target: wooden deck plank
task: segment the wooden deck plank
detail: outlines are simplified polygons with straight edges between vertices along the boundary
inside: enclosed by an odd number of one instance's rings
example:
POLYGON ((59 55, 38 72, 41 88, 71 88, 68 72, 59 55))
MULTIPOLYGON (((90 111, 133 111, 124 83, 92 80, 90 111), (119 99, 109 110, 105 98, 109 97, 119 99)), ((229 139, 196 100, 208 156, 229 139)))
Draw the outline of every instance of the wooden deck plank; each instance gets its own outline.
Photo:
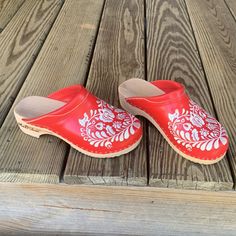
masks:
POLYGON ((33 0, 26 0, 2 33, 0 35, 0 78, 1 82, 0 93, 0 127, 4 120, 28 73, 50 29, 60 9, 63 2, 58 0, 46 2, 42 0, 36 2, 33 0))
MULTIPOLYGON (((93 44, 101 11, 103 4, 103 0, 99 1, 87 0, 71 0, 65 2, 48 36, 46 41, 17 97, 15 104, 24 97, 30 95, 46 95, 54 91, 69 85, 79 83, 83 83, 87 73, 88 67, 88 61, 93 44)), ((68 146, 63 141, 51 136, 44 136, 39 139, 35 139, 22 133, 19 129, 13 116, 13 107, 7 117, 0 131, 0 181, 35 182, 49 182, 58 183, 64 160, 68 146)), ((36 9, 35 1, 32 1, 36 9)), ((53 1, 54 6, 56 1, 53 1)))
POLYGON ((17 11, 21 6, 25 0, 0 0, 0 32, 2 31, 15 14, 17 11))
POLYGON ((225 0, 225 2, 234 18, 236 21, 236 1, 234 0, 225 0))
POLYGON ((234 180, 236 180, 236 115, 236 39, 236 23, 234 18, 233 18, 224 2, 219 0, 211 1, 198 1, 191 0, 186 1, 190 17, 201 56, 211 92, 215 107, 216 112, 220 121, 225 127, 228 133, 230 142, 229 143, 229 148, 228 155, 231 166, 233 172, 234 180))
MULTIPOLYGON (((176 1, 168 0, 147 0, 147 80, 152 81, 158 79, 170 79, 180 82, 185 85, 187 91, 192 99, 197 102, 214 116, 214 111, 208 88, 199 57, 193 34, 184 2, 181 0, 176 1)), ((226 158, 214 165, 206 166, 194 163, 186 160, 176 153, 168 144, 162 136, 153 125, 149 125, 149 138, 150 168, 150 178, 149 182, 151 186, 159 186, 180 188, 201 189, 209 189, 213 190, 220 189, 232 189, 233 184, 229 166, 226 158)))
MULTIPOLYGON (((116 106, 118 105, 118 85, 122 82, 132 77, 137 77, 144 78, 143 20, 144 15, 143 8, 143 1, 139 0, 123 0, 119 1, 113 0, 107 0, 105 5, 93 58, 87 84, 87 88, 98 97, 116 106)), ((79 152, 75 152, 72 148, 69 155, 64 177, 65 183, 76 183, 118 185, 147 185, 146 148, 145 136, 137 149, 126 155, 111 159, 99 159, 87 157, 79 152)))
POLYGON ((0 231, 2 235, 46 235, 84 235, 107 235, 111 236, 120 235, 172 235, 179 236, 186 235, 190 236, 195 235, 221 235, 234 236, 236 229, 236 193, 232 191, 230 192, 210 192, 143 187, 124 187, 84 186, 32 184, 6 184, 0 183, 0 231))

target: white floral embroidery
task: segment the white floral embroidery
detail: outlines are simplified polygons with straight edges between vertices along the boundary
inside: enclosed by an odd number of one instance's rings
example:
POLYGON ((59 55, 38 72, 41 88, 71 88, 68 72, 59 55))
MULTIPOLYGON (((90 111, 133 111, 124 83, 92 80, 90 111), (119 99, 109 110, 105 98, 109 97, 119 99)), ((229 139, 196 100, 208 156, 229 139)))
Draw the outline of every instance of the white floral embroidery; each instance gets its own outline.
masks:
POLYGON ((102 130, 104 127, 104 123, 100 122, 96 124, 95 123, 95 127, 99 130, 102 130))
POLYGON ((182 109, 180 112, 177 108, 173 114, 168 114, 169 121, 168 123, 168 127, 170 131, 177 143, 181 144, 186 147, 190 152, 193 147, 197 148, 203 151, 207 150, 208 151, 219 148, 221 143, 224 145, 227 143, 227 135, 226 131, 216 119, 212 117, 205 111, 195 103, 192 101, 190 101, 189 106, 189 110, 182 109))
POLYGON ((185 123, 184 122, 183 127, 186 131, 189 131, 192 127, 193 126, 189 123, 185 123))
POLYGON ((198 115, 191 112, 190 113, 190 121, 194 126, 201 127, 204 125, 204 122, 202 118, 198 115))
POLYGON ((123 120, 125 118, 125 114, 123 113, 119 113, 117 117, 118 119, 123 120))
POLYGON ((217 125, 212 123, 208 123, 207 126, 208 129, 213 130, 217 128, 217 125))
POLYGON ((140 123, 137 118, 132 115, 127 113, 123 110, 114 107, 101 100, 96 100, 98 105, 97 109, 90 110, 88 113, 84 113, 84 117, 78 120, 82 127, 80 130, 82 136, 84 140, 89 142, 91 146, 98 147, 102 147, 111 148, 114 141, 118 141, 116 142, 121 142, 127 139, 135 133, 135 128, 140 128, 140 123))
POLYGON ((191 134, 192 138, 194 141, 198 141, 199 139, 198 132, 195 128, 194 130, 193 128, 192 135, 191 134))
POLYGON ((120 129, 122 127, 122 123, 117 121, 114 121, 113 126, 115 129, 120 129))
POLYGON ((200 133, 202 138, 204 138, 208 136, 209 132, 209 131, 203 128, 204 129, 201 129, 200 133))
POLYGON ((105 109, 100 110, 100 117, 99 117, 101 121, 106 122, 112 122, 115 117, 115 116, 111 110, 107 108, 103 108, 105 109))

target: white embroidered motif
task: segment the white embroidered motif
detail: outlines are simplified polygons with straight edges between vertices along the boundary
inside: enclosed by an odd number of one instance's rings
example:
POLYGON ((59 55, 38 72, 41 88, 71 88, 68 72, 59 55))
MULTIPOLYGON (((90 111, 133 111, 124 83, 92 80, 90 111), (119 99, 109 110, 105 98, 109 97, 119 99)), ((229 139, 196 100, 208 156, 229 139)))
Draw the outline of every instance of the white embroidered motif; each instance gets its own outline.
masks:
POLYGON ((79 119, 80 126, 84 126, 80 130, 84 140, 88 141, 88 142, 95 147, 102 147, 111 148, 114 141, 118 141, 121 142, 127 139, 135 133, 135 128, 140 128, 140 123, 138 119, 132 115, 127 113, 123 110, 114 107, 101 100, 97 100, 98 108, 90 111, 89 113, 84 113, 83 119, 79 119))
POLYGON ((218 149, 221 142, 224 146, 227 142, 227 135, 226 131, 216 119, 212 117, 205 111, 195 103, 191 100, 189 105, 190 109, 189 111, 184 109, 180 112, 177 108, 173 114, 168 114, 169 121, 168 123, 168 127, 170 131, 177 143, 181 144, 186 147, 190 152, 193 147, 197 148, 203 151, 209 151, 213 149, 218 149))

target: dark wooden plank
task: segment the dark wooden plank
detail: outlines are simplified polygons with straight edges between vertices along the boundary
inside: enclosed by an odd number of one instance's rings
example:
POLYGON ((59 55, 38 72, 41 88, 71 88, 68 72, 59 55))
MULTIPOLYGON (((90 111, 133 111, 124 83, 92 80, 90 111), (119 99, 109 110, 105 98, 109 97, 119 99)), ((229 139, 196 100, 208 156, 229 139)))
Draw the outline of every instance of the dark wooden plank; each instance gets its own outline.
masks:
POLYGON ((229 136, 230 144, 228 155, 235 181, 236 179, 236 100, 236 33, 236 22, 223 1, 218 0, 212 1, 193 1, 191 0, 186 2, 196 38, 206 74, 218 117, 222 124, 225 126, 229 136))
MULTIPOLYGON (((96 46, 86 87, 94 94, 99 97, 116 106, 118 105, 118 85, 122 82, 132 77, 137 77, 144 78, 144 60, 143 37, 143 19, 144 15, 143 6, 143 1, 139 0, 123 0, 119 1, 113 0, 108 0, 105 5, 98 36, 96 46)), ((75 183, 119 185, 146 185, 147 181, 146 156, 146 142, 145 136, 137 149, 126 155, 110 159, 97 159, 88 157, 72 150, 69 155, 64 177, 65 183, 75 183)))
POLYGON ((2 31, 15 14, 17 11, 21 6, 25 0, 0 0, 0 32, 2 31))
MULTIPOLYGON (((71 0, 65 2, 48 36, 46 41, 17 97, 15 104, 24 97, 30 95, 40 95, 44 96, 54 91, 69 85, 84 82, 88 68, 88 62, 96 33, 97 27, 103 4, 103 0, 94 2, 93 0, 71 0)), ((64 159, 66 155, 68 146, 62 141, 52 136, 44 136, 39 139, 35 139, 22 133, 17 126, 16 122, 13 115, 13 107, 9 113, 0 131, 0 181, 35 182, 43 182, 58 183, 60 174, 62 170, 64 159)), ((40 8, 32 0, 34 12, 30 15, 40 15, 48 21, 49 21, 43 13, 48 11, 52 17, 55 11, 59 9, 58 2, 54 1, 38 1, 40 8), (54 5, 54 9, 49 6, 54 5)))
POLYGON ((14 184, 16 183, 6 184, 0 183, 0 229, 1 235, 38 236, 42 235, 45 236, 113 236, 124 235, 122 236, 140 235, 157 236, 155 235, 182 236, 182 235, 193 236, 199 235, 210 236, 214 235, 221 236, 235 236, 236 226, 235 222, 236 216, 236 194, 234 191, 222 192, 194 191, 158 188, 140 187, 78 186, 56 184, 14 184))
POLYGON ((42 46, 43 42, 47 35, 55 19, 62 4, 62 1, 42 1, 26 0, 25 2, 5 29, 0 36, 0 109, 0 127, 12 104, 34 61, 37 54, 42 46))
MULTIPOLYGON (((214 116, 214 111, 208 88, 199 57, 193 34, 184 2, 181 0, 176 1, 168 0, 147 0, 147 77, 149 81, 160 79, 165 79, 178 81, 185 85, 187 91, 192 99, 197 102, 214 116)), ((202 189, 209 189, 213 190, 220 189, 232 189, 233 185, 230 170, 226 157, 219 163, 209 166, 200 165, 186 160, 176 153, 168 144, 154 126, 149 124, 149 132, 150 174, 150 185, 155 186, 163 186, 179 188, 202 189)))

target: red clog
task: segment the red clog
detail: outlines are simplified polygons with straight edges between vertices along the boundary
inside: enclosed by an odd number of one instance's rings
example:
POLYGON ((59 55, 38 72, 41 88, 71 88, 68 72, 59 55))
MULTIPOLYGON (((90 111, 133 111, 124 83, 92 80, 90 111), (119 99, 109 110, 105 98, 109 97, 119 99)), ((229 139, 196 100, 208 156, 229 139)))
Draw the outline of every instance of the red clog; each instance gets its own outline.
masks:
POLYGON ((58 91, 46 97, 41 97, 35 96, 27 97, 20 101, 16 106, 14 112, 17 122, 22 131, 32 136, 37 137, 43 134, 50 134, 59 137, 79 151, 89 156, 101 158, 118 156, 126 153, 134 149, 140 142, 142 135, 142 131, 140 121, 132 115, 121 109, 115 107, 96 97, 89 92, 81 85, 76 85, 58 91))
POLYGON ((228 148, 228 137, 226 131, 218 121, 210 115, 202 108, 190 99, 185 92, 184 87, 180 84, 174 81, 162 80, 155 81, 151 83, 140 79, 130 79, 121 84, 119 88, 120 103, 124 109, 133 114, 143 116, 153 123, 155 126, 165 138, 173 149, 182 156, 194 162, 202 164, 212 164, 217 162, 223 158, 228 148))
POLYGON ((71 101, 75 96, 77 96, 80 91, 82 86, 80 85, 74 85, 64 88, 61 89, 52 93, 47 96, 49 98, 67 103, 71 101))

